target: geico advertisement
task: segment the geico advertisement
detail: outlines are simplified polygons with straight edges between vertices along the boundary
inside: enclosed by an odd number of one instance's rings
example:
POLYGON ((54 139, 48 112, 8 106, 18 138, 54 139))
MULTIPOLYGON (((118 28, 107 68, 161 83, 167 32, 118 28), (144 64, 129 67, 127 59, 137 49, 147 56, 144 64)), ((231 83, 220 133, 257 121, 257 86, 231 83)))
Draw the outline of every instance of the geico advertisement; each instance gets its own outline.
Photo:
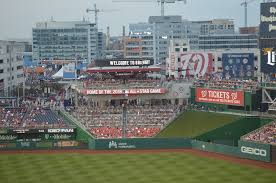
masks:
POLYGON ((241 152, 246 154, 250 154, 253 155, 266 157, 267 155, 267 151, 264 149, 253 148, 251 147, 242 146, 241 148, 241 152))
POLYGON ((214 103, 218 104, 222 104, 240 106, 244 106, 244 95, 242 91, 221 90, 206 89, 200 88, 196 88, 196 102, 214 103))

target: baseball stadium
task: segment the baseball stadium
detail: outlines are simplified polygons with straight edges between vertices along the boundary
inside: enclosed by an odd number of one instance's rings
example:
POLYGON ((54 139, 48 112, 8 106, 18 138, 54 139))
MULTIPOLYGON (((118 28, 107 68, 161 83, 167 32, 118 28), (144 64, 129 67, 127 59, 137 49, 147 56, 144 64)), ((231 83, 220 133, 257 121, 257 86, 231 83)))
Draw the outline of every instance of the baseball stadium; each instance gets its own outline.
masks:
POLYGON ((262 83, 255 81, 246 81, 212 80, 203 77, 197 80, 183 79, 176 80, 171 78, 163 79, 157 76, 161 71, 160 67, 153 66, 152 59, 120 59, 116 60, 99 60, 86 71, 86 78, 63 84, 56 97, 63 101, 63 108, 58 101, 36 101, 28 100, 20 101, 15 97, 1 97, 0 148, 0 177, 3 182, 125 182, 264 182, 276 182, 276 153, 275 118, 273 112, 273 104, 269 104, 262 100, 263 90, 272 89, 273 83, 262 83))
MULTIPOLYGON (((68 22, 64 28, 59 28, 53 18, 50 23, 37 23, 44 29, 33 28, 34 56, 38 56, 37 67, 26 69, 18 65, 11 67, 12 62, 18 63, 22 56, 11 58, 14 50, 9 53, 8 46, 0 46, 0 74, 4 75, 5 70, 11 71, 7 77, 9 83, 18 78, 23 79, 22 87, 18 85, 14 94, 4 95, 5 80, 0 78, 0 183, 123 183, 268 183, 276 182, 276 64, 275 58, 276 36, 276 2, 261 3, 261 20, 256 39, 258 48, 252 47, 241 49, 234 45, 236 49, 190 49, 188 40, 189 36, 193 41, 194 35, 188 33, 193 22, 187 25, 185 40, 175 40, 174 29, 181 25, 176 23, 165 25, 170 16, 164 16, 164 3, 175 3, 175 0, 158 1, 163 9, 161 19, 164 25, 159 22, 159 16, 152 17, 152 29, 157 29, 158 36, 151 34, 148 29, 130 39, 125 36, 125 26, 123 40, 115 40, 116 48, 113 55, 97 58, 98 47, 98 37, 103 36, 98 30, 98 24, 83 24, 77 21, 75 28, 68 28, 68 22), (12 70, 24 70, 23 74, 11 75, 12 70), (170 34, 158 32, 160 27, 168 29, 170 34), (142 55, 142 51, 155 54, 142 55), (66 59, 72 54, 75 59, 66 59), (10 65, 3 70, 2 65, 10 65), (42 53, 43 48, 49 53, 42 53), (6 52, 9 56, 2 57, 6 52), (125 51, 123 56, 121 46, 125 51), (77 37, 78 32, 82 37, 77 37)), ((244 27, 247 31, 247 42, 251 45, 249 27, 244 27)), ((101 12, 95 5, 95 10, 87 9, 87 12, 94 11, 97 22, 97 13, 101 12)), ((208 36, 204 35, 204 40, 213 48, 208 36)), ((238 35, 234 34, 224 39, 238 39, 238 35)), ((224 26, 235 31, 233 23, 224 26)), ((248 3, 254 2, 245 0, 242 4, 246 9, 248 3)), ((204 26, 210 21, 199 21, 200 25, 204 26)), ((219 41, 218 35, 213 34, 215 42, 219 41)), ((17 49, 14 44, 10 49, 17 49)), ((214 22, 222 22, 219 18, 214 22)), ((146 27, 142 22, 139 26, 146 27)))

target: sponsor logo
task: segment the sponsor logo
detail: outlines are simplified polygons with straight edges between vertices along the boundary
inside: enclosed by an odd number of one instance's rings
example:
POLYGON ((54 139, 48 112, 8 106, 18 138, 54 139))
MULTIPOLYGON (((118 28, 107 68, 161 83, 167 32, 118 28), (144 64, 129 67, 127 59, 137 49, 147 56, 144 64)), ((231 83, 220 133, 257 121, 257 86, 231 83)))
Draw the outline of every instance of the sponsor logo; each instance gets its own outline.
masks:
POLYGON ((73 133, 74 131, 74 129, 48 129, 48 133, 73 133))
POLYGON ((4 141, 8 141, 17 139, 17 136, 11 135, 0 135, 0 140, 4 141))
POLYGON ((185 77, 194 76, 205 76, 205 74, 210 74, 212 69, 212 57, 213 57, 211 53, 185 53, 180 56, 180 61, 178 64, 178 73, 179 77, 182 75, 185 79, 185 77))
POLYGON ((25 133, 29 132, 29 129, 21 129, 19 130, 13 130, 13 132, 18 133, 25 133))
POLYGON ((109 143, 109 149, 113 148, 117 149, 115 148, 118 148, 117 143, 113 141, 112 141, 110 142, 109 143))
POLYGON ((254 148, 243 146, 242 145, 241 150, 242 153, 251 154, 253 155, 266 157, 267 155, 267 151, 263 149, 254 148))
POLYGON ((263 48, 262 51, 263 51, 263 55, 268 55, 269 50, 271 53, 274 48, 263 48))
POLYGON ((21 142, 21 147, 30 147, 30 142, 21 142))
POLYGON ((206 97, 207 95, 207 91, 205 90, 204 89, 201 93, 202 97, 206 97))
POLYGON ((137 147, 134 145, 132 145, 125 142, 118 142, 118 143, 114 141, 110 141, 108 146, 110 150, 111 149, 113 148, 116 149, 134 149, 137 147))
POLYGON ((267 54, 268 61, 267 64, 273 66, 276 64, 275 57, 275 52, 274 51, 270 52, 272 51, 268 51, 267 54))

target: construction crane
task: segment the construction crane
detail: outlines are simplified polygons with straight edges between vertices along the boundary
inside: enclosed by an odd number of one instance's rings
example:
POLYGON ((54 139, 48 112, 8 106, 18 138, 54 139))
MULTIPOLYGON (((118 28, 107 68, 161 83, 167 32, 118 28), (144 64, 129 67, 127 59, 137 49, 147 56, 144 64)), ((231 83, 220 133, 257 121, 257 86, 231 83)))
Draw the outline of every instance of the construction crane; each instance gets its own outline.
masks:
POLYGON ((97 8, 96 4, 94 4, 94 9, 88 9, 90 8, 86 9, 86 11, 87 13, 92 12, 94 12, 95 20, 96 27, 98 28, 98 13, 103 12, 109 12, 120 11, 117 9, 110 9, 106 10, 98 9, 97 8))
MULTIPOLYGON (((182 3, 187 4, 187 0, 158 0, 157 1, 159 5, 160 3, 161 5, 161 16, 164 16, 165 12, 164 14, 165 8, 165 4, 180 2, 184 2, 182 3)), ((157 0, 154 0, 114 0, 111 2, 136 2, 140 3, 147 2, 152 2, 157 0)))
POLYGON ((247 12, 248 4, 253 2, 257 0, 243 0, 245 1, 241 3, 241 6, 244 6, 244 27, 247 27, 247 19, 248 21, 247 14, 248 16, 247 12))

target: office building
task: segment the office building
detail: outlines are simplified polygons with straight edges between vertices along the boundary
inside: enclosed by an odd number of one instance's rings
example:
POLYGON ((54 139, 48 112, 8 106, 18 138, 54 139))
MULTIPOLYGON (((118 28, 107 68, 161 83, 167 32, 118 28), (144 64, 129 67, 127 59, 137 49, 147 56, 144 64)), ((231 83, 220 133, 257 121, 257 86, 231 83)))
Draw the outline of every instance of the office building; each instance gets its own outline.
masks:
POLYGON ((219 34, 215 35, 200 35, 199 38, 199 49, 206 50, 226 49, 245 49, 258 48, 258 35, 256 34, 219 34))
POLYGON ((33 28, 33 57, 34 61, 39 62, 46 60, 86 60, 90 62, 98 57, 98 46, 99 42, 98 40, 98 36, 102 36, 102 34, 98 34, 98 32, 95 24, 89 22, 84 20, 84 21, 57 22, 56 21, 42 22, 37 23, 35 28, 33 28))
POLYGON ((27 43, 23 42, 7 41, 1 41, 0 39, 0 96, 11 96, 13 95, 13 91, 15 90, 17 86, 21 85, 24 81, 23 60, 23 56, 27 43))
POLYGON ((154 34, 153 30, 154 26, 152 24, 146 23, 139 23, 135 24, 130 24, 129 27, 129 36, 125 37, 124 44, 124 54, 125 58, 141 57, 146 58, 150 57, 153 58, 154 56, 154 34))
POLYGON ((192 21, 193 25, 194 24, 200 25, 200 35, 220 34, 232 34, 235 32, 234 21, 229 19, 212 19, 214 20, 202 21, 192 21))

